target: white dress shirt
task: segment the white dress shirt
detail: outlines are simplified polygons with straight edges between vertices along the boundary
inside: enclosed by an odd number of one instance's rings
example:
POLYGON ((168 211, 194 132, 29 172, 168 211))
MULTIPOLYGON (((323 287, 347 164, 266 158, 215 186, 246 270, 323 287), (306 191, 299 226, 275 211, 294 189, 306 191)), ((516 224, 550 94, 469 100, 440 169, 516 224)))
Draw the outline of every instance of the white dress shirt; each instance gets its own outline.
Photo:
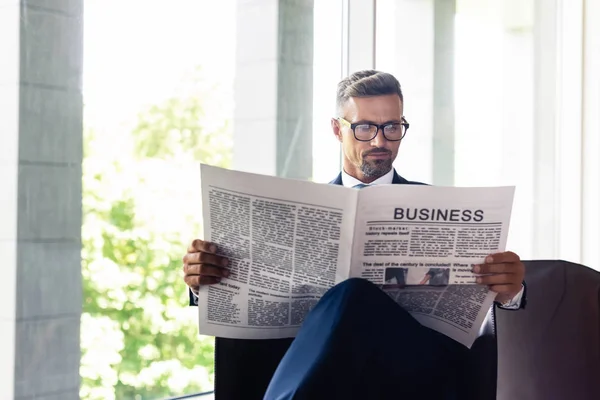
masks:
MULTIPOLYGON (((393 184, 394 170, 393 167, 389 172, 369 184, 366 184, 348 174, 342 169, 342 182, 343 186, 348 187, 354 187, 357 185, 366 185, 389 184, 393 184)), ((523 295, 524 289, 523 284, 520 291, 520 292, 508 301, 500 305, 501 308, 508 309, 519 309, 521 305, 521 300, 523 295)))

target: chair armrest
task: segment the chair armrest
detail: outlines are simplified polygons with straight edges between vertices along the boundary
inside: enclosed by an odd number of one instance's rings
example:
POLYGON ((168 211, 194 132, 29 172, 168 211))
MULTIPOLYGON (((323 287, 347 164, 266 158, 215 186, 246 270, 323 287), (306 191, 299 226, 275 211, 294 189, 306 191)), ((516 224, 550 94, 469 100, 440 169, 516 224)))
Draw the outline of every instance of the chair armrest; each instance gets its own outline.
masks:
POLYGON ((171 397, 167 399, 163 399, 166 400, 197 400, 195 399, 204 400, 214 400, 214 391, 209 391, 211 392, 207 392, 191 394, 183 395, 184 396, 171 397))

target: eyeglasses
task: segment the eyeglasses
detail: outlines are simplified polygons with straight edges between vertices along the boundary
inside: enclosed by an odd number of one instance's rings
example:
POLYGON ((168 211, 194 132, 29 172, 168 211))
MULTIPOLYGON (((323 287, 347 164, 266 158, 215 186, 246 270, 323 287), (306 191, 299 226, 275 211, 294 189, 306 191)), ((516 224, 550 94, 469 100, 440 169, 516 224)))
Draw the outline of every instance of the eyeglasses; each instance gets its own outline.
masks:
POLYGON ((354 134, 355 139, 359 141, 371 141, 376 137, 380 129, 382 132, 385 139, 389 141, 399 141, 403 139, 409 127, 409 123, 402 116, 402 122, 392 122, 379 125, 371 123, 351 123, 342 117, 338 117, 337 120, 346 126, 351 128, 354 134))

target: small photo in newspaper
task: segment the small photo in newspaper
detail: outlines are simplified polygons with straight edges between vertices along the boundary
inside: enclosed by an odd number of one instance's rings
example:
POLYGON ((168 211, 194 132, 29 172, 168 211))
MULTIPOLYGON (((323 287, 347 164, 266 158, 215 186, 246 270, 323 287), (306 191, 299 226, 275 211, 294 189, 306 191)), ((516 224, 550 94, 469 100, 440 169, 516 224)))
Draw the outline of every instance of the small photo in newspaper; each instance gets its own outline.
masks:
POLYGON ((385 269, 384 278, 384 288, 387 289, 398 288, 406 286, 422 285, 437 286, 445 286, 449 284, 450 278, 450 268, 433 268, 411 267, 393 267, 385 269))

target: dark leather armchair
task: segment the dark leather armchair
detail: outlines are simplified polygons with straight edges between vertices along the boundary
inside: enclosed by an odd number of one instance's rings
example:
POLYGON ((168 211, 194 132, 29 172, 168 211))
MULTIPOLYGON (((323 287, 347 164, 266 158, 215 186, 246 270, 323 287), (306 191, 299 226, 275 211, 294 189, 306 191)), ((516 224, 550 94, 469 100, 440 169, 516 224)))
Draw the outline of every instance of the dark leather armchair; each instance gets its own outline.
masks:
POLYGON ((497 399, 502 400, 524 399, 533 400, 553 400, 557 399, 600 400, 600 273, 588 267, 560 260, 527 262, 528 301, 526 309, 521 312, 506 312, 499 310, 496 314, 498 331, 498 384, 497 399))
MULTIPOLYGON (((469 367, 473 383, 471 397, 480 400, 494 399, 505 400, 523 399, 534 400, 576 399, 581 400, 600 400, 600 273, 584 266, 557 260, 544 261, 526 261, 527 305, 526 310, 512 311, 496 309, 489 313, 485 326, 470 352, 469 367)), ((290 344, 292 339, 272 340, 241 340, 217 338, 215 345, 215 400, 242 399, 246 400, 261 399, 277 366, 290 344)))

